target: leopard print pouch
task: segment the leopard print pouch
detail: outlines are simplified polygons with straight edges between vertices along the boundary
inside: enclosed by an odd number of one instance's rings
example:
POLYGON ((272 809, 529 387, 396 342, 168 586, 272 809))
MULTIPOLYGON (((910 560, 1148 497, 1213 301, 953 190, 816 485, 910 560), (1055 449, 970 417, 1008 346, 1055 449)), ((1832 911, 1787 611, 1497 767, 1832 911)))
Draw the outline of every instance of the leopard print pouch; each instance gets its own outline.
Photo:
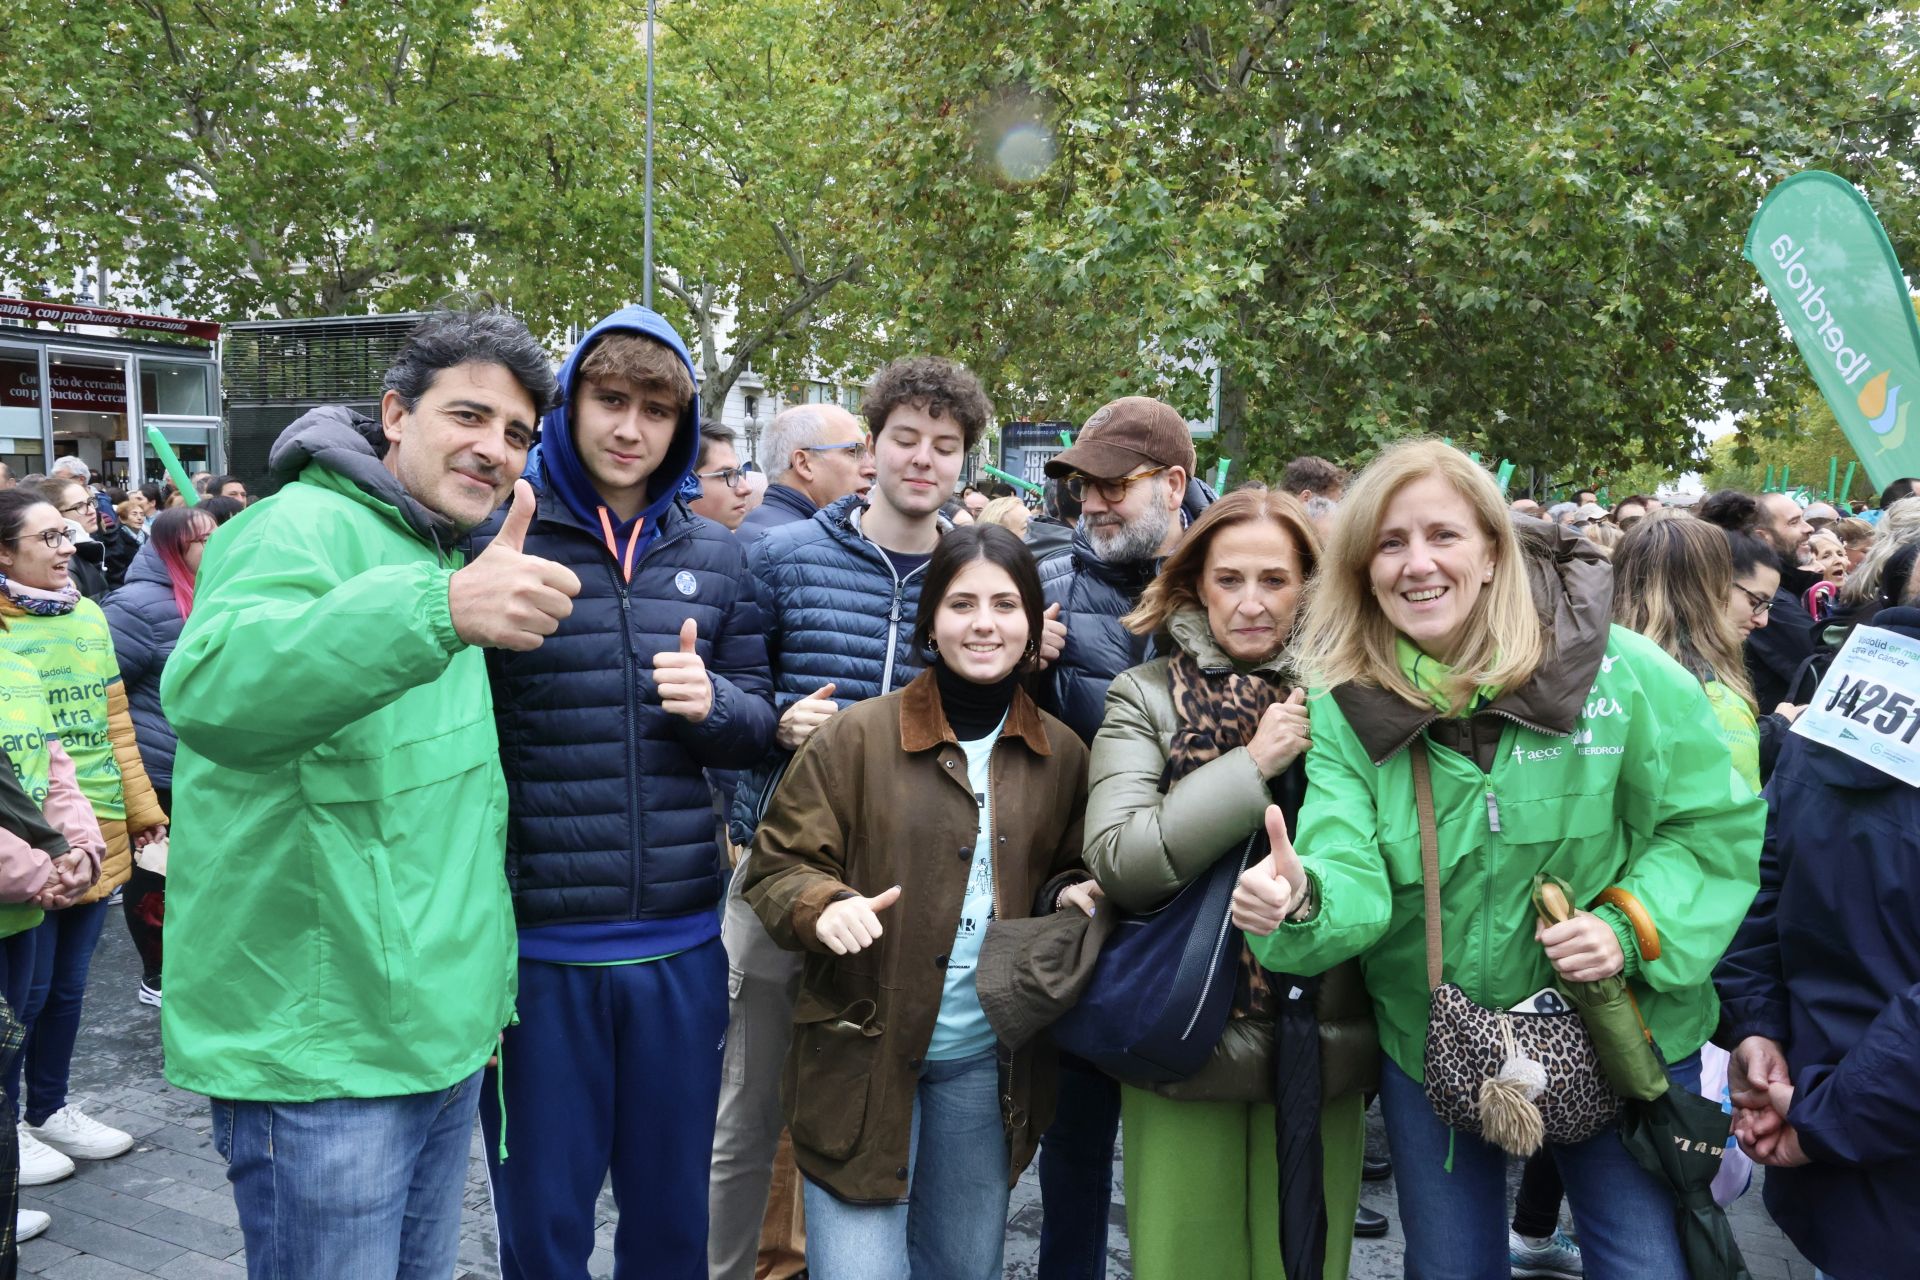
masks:
POLYGON ((1489 1009, 1474 1002, 1455 984, 1443 983, 1432 992, 1425 1055, 1425 1094, 1436 1115, 1451 1128, 1478 1136, 1482 1135, 1481 1097, 1484 1083, 1499 1076, 1506 1061, 1515 1056, 1543 1065, 1546 1083, 1534 1101, 1543 1123, 1546 1142, 1578 1143, 1594 1136, 1615 1122, 1620 1104, 1601 1071, 1596 1052, 1581 1017, 1571 1010, 1556 1014, 1522 1013, 1489 1009))
POLYGON ((1596 1051, 1581 1016, 1571 1009, 1557 1014, 1524 1013, 1486 1008, 1472 1001, 1458 985, 1442 981, 1437 829, 1425 741, 1416 738, 1411 754, 1421 838, 1427 936, 1427 967, 1432 991, 1424 1065, 1424 1092, 1436 1115, 1453 1129, 1485 1138, 1516 1154, 1531 1154, 1541 1142, 1574 1143, 1594 1136, 1614 1122, 1621 1105, 1602 1072, 1596 1051), (1489 1131, 1488 1104, 1503 1107, 1497 1132, 1489 1131), (1526 1122, 1516 1127, 1512 1120, 1517 1109, 1526 1122))

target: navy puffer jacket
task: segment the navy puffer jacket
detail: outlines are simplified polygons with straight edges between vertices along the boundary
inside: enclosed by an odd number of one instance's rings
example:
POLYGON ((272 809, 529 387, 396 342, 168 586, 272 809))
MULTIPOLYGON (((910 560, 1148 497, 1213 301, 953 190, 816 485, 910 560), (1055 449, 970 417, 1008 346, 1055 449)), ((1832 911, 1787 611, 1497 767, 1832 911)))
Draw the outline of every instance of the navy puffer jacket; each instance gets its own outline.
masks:
MULTIPOLYGON (((1068 629, 1062 657, 1045 673, 1037 700, 1043 709, 1063 720, 1090 746, 1104 718, 1108 687, 1118 674, 1164 654, 1152 637, 1134 635, 1119 623, 1159 571, 1158 559, 1111 565, 1097 557, 1082 529, 1076 529, 1069 548, 1046 559, 1039 568, 1046 605, 1061 605, 1060 618, 1068 629)), ((1189 524, 1216 498, 1210 486, 1190 480, 1180 518, 1189 524)))
POLYGON ((127 567, 124 583, 107 597, 104 606, 133 721, 138 748, 149 778, 156 787, 171 788, 171 774, 177 739, 162 709, 160 690, 163 669, 178 640, 184 620, 175 601, 170 577, 151 542, 142 545, 127 567))
MULTIPOLYGON (((698 440, 698 397, 692 399, 647 487, 647 504, 634 518, 617 521, 603 503, 574 440, 570 412, 577 372, 594 344, 613 332, 637 334, 670 347, 696 373, 678 334, 654 311, 628 306, 593 327, 560 371, 564 402, 542 422, 543 485, 524 551, 571 567, 582 583, 572 614, 532 652, 488 651, 489 670, 510 808, 506 857, 517 920, 522 929, 559 924, 642 924, 663 952, 692 946, 715 934, 726 867, 707 769, 735 769, 764 757, 774 727, 761 622, 740 546, 726 527, 692 514, 676 495, 692 467, 698 440), (681 627, 690 617, 697 626, 697 647, 715 686, 712 713, 697 726, 662 710, 652 676, 654 655, 677 649, 681 627)), ((474 536, 476 556, 498 531, 503 512, 474 536)))
MULTIPOLYGON (((1766 1171, 1765 1201, 1770 1214, 1810 1262, 1839 1280, 1910 1274, 1920 1246, 1920 1018, 1920 791, 1873 767, 1797 734, 1789 734, 1766 792, 1769 808, 1758 895, 1714 976, 1723 1011, 1718 1042, 1730 1049, 1749 1036, 1766 1036, 1782 1044, 1795 1094, 1786 1116, 1811 1163, 1766 1171)), ((1920 608, 1883 610, 1872 623, 1920 641, 1920 608)))
MULTIPOLYGON (((833 700, 840 708, 904 687, 924 667, 925 657, 911 642, 925 565, 901 579, 886 554, 859 533, 865 506, 858 494, 844 497, 807 520, 771 529, 749 548, 748 561, 765 627, 776 714, 830 682, 835 685, 833 700)), ((733 813, 733 839, 745 845, 785 767, 789 754, 776 748, 738 788, 733 813)))

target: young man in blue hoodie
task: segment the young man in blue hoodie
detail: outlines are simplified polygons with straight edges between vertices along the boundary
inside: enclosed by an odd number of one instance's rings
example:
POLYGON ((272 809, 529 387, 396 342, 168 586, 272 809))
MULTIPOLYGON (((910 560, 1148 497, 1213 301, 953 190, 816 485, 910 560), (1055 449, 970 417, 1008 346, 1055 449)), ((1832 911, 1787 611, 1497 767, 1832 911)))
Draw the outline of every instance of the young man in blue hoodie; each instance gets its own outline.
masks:
POLYGON ((620 1215, 613 1249, 618 1270, 675 1280, 695 1280, 706 1271, 707 1180, 728 1011, 727 962, 718 931, 726 868, 704 769, 743 768, 768 752, 775 728, 762 627, 740 548, 725 528, 690 514, 681 495, 699 446, 694 367, 678 334, 654 311, 628 306, 594 326, 561 369, 561 404, 542 420, 543 487, 525 551, 570 566, 583 582, 572 613, 536 652, 499 654, 489 665, 509 801, 507 870, 519 931, 519 1023, 506 1031, 482 1113, 505 1278, 584 1280, 594 1243, 596 1198, 610 1170, 620 1215))

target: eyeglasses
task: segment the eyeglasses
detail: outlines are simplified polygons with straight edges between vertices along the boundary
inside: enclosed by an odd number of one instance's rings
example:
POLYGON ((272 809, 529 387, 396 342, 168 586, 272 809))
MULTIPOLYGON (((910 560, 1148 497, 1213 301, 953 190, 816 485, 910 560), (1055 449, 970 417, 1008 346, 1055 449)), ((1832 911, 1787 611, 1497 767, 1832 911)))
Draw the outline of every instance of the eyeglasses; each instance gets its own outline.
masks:
POLYGON ((76 516, 90 509, 93 505, 91 499, 83 499, 75 503, 56 508, 61 514, 69 517, 76 516))
POLYGON ((719 480, 726 488, 732 488, 739 484, 746 475, 754 473, 758 470, 753 464, 749 463, 735 467, 695 473, 697 478, 703 480, 719 480))
POLYGON ((1733 587, 1746 596, 1751 606, 1751 615, 1757 619, 1765 617, 1769 614, 1774 602, 1772 598, 1762 596, 1735 582, 1733 587))
POLYGON ((863 440, 838 444, 809 446, 801 446, 803 451, 818 452, 851 451, 855 461, 862 462, 871 460, 873 456, 871 448, 863 440))
POLYGON ((76 536, 72 529, 66 526, 48 529, 35 534, 22 535, 16 542, 29 538, 37 538, 50 549, 56 549, 62 542, 73 546, 76 542, 76 536))
POLYGON ((1134 484, 1168 470, 1166 465, 1111 481, 1098 479, 1079 473, 1070 474, 1065 481, 1068 494, 1076 502, 1083 501, 1089 489, 1096 491, 1103 501, 1114 505, 1124 500, 1129 490, 1134 484))

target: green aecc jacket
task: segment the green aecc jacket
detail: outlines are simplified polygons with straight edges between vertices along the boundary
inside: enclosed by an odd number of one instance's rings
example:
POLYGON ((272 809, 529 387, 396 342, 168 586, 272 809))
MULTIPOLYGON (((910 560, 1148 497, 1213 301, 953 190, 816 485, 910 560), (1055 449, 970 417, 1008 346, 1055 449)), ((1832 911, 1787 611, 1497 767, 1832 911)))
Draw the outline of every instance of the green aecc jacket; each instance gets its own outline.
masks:
MULTIPOLYGON (((178 736, 162 1019, 167 1078, 180 1087, 222 1099, 297 1101, 422 1093, 447 1088, 482 1068, 511 1014, 517 954, 504 865, 506 798, 483 653, 456 637, 447 589, 460 558, 439 544, 447 538, 386 474, 369 448, 321 429, 298 480, 235 518, 212 538, 197 584, 194 607, 162 678, 163 707, 178 736)), ((278 465, 297 423, 274 449, 278 465)))
MULTIPOLYGON (((1490 773, 1464 754, 1428 740, 1438 828, 1443 975, 1484 1007, 1510 1008, 1556 980, 1535 930, 1529 897, 1534 873, 1547 870, 1566 880, 1583 908, 1609 886, 1620 885, 1640 899, 1659 929, 1661 958, 1644 963, 1621 914, 1608 905, 1596 911, 1622 939, 1626 971, 1659 1046, 1671 1062, 1695 1052, 1714 1030, 1719 1007, 1709 978, 1756 893, 1765 805, 1736 774, 1701 683, 1644 637, 1612 626, 1591 684, 1574 693, 1567 722, 1531 727, 1507 716, 1476 717, 1500 734, 1490 773)), ((1429 1001, 1420 843, 1408 744, 1416 733, 1358 733, 1335 694, 1312 697, 1308 787, 1295 842, 1318 898, 1315 914, 1248 943, 1261 962, 1277 971, 1313 973, 1358 955, 1375 1007, 1382 1047, 1401 1069, 1421 1081, 1429 1001)), ((1407 709, 1418 723, 1435 717, 1407 709)))

